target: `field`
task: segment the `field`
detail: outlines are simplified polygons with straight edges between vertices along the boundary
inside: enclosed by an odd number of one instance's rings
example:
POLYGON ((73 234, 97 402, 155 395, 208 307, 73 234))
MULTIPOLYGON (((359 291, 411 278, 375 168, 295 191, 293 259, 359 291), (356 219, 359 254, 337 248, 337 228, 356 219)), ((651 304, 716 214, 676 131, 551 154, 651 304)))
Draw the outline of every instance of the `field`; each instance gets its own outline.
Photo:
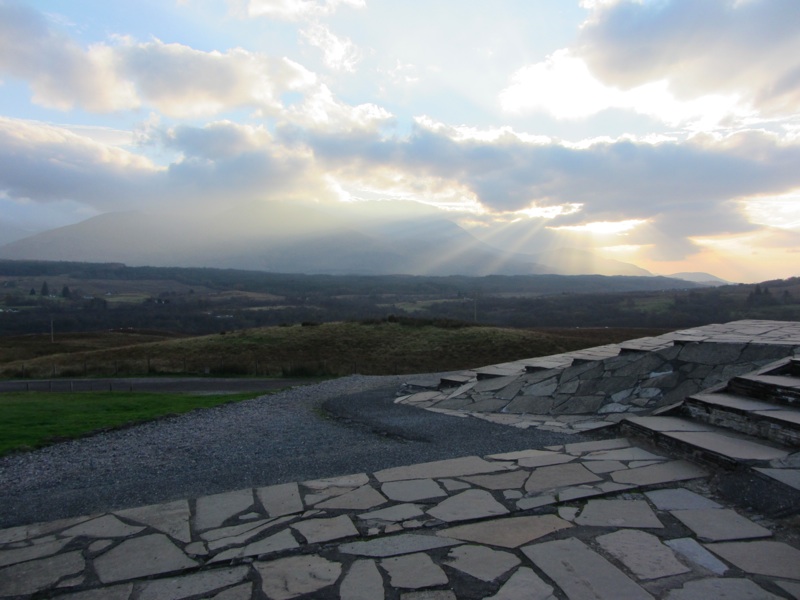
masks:
POLYGON ((180 414, 199 408, 205 408, 252 398, 260 394, 208 395, 108 392, 64 393, 0 393, 0 409, 4 416, 0 423, 0 456, 16 451, 25 451, 99 431, 131 425, 168 415, 180 414))
POLYGON ((547 355, 662 333, 663 330, 624 329, 563 329, 541 330, 499 328, 442 323, 431 324, 411 320, 403 323, 387 321, 368 323, 345 322, 260 328, 212 335, 148 341, 146 333, 139 344, 123 344, 137 339, 135 334, 104 333, 82 334, 71 342, 69 333, 56 337, 56 343, 50 344, 48 335, 24 336, 25 343, 15 346, 15 338, 0 338, 0 378, 76 377, 169 374, 280 376, 419 373, 472 368, 523 358, 547 355), (49 345, 53 352, 45 354, 49 345))

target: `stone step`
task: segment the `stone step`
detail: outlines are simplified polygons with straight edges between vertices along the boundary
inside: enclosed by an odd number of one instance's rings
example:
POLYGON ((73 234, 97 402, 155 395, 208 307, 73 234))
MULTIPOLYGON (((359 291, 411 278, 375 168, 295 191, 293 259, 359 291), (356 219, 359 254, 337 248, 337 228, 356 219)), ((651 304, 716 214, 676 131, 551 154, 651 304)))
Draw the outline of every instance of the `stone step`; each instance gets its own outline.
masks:
POLYGON ((776 443, 756 441, 752 437, 708 424, 680 417, 664 416, 654 417, 628 417, 621 422, 620 427, 627 434, 646 438, 655 445, 665 447, 692 459, 724 466, 731 469, 744 465, 764 466, 771 461, 783 459, 789 456, 791 449, 776 443))
POLYGON ((757 373, 744 375, 735 377, 728 383, 727 392, 773 403, 778 403, 791 406, 800 406, 800 377, 782 374, 757 373))
POLYGON ((699 393, 686 398, 683 407, 683 412, 692 418, 701 422, 730 429, 744 434, 761 438, 791 447, 800 447, 800 410, 787 406, 723 392, 715 393, 699 393))

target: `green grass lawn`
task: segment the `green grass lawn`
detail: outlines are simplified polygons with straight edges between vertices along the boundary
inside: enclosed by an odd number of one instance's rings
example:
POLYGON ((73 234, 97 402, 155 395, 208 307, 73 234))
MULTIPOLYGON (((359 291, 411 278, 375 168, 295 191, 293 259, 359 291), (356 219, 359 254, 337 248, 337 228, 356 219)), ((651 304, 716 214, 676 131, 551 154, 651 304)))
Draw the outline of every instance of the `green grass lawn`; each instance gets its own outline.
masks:
POLYGON ((163 416, 183 413, 196 409, 254 398, 263 394, 255 392, 235 394, 206 395, 124 392, 44 393, 40 392, 0 393, 0 414, 4 415, 0 421, 0 456, 16 451, 30 450, 68 439, 80 437, 97 431, 155 419, 163 416))

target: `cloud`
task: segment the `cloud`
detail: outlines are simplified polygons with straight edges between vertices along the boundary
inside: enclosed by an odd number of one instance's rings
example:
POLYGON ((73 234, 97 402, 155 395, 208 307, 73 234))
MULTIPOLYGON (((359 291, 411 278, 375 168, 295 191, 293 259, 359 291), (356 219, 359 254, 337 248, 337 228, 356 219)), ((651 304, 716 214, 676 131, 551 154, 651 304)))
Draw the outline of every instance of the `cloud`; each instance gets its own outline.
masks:
POLYGON ((267 17, 284 20, 294 21, 328 16, 344 6, 356 8, 362 8, 366 6, 365 0, 235 0, 231 3, 236 7, 236 12, 251 18, 258 17, 267 17))
POLYGON ((50 108, 66 110, 78 105, 91 111, 104 112, 138 107, 139 101, 131 84, 117 76, 115 56, 106 45, 94 45, 84 50, 67 37, 50 29, 49 24, 41 14, 25 6, 8 2, 0 2, 0 70, 14 77, 28 81, 33 93, 34 102, 50 108))
POLYGON ((320 49, 323 53, 323 61, 330 69, 353 72, 361 57, 360 51, 349 38, 341 38, 332 33, 328 27, 316 22, 306 29, 301 31, 301 35, 310 44, 320 49))
POLYGON ((65 129, 45 124, 0 117, 0 190, 12 199, 45 202, 74 201, 100 209, 111 210, 125 203, 137 204, 148 190, 150 184, 158 176, 160 169, 144 158, 122 149, 103 144, 65 129))
POLYGON ((800 103, 800 6, 795 0, 666 0, 654 2, 622 1, 611 3, 597 3, 582 28, 573 54, 584 60, 594 75, 606 84, 630 90, 651 82, 666 81, 670 92, 680 100, 690 100, 710 95, 734 95, 766 115, 786 115, 795 113, 800 103))

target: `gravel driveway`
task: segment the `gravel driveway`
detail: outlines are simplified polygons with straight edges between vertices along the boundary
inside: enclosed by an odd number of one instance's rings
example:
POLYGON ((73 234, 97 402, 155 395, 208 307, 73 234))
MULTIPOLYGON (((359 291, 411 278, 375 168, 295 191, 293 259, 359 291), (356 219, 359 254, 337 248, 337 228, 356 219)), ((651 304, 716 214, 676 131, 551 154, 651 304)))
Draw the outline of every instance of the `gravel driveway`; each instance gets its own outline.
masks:
POLYGON ((457 418, 392 403, 405 376, 373 377, 353 376, 284 391, 244 402, 194 412, 0 459, 0 527, 4 527, 252 487, 346 474, 473 454, 482 455, 582 440, 581 436, 520 430, 471 418, 457 418))

